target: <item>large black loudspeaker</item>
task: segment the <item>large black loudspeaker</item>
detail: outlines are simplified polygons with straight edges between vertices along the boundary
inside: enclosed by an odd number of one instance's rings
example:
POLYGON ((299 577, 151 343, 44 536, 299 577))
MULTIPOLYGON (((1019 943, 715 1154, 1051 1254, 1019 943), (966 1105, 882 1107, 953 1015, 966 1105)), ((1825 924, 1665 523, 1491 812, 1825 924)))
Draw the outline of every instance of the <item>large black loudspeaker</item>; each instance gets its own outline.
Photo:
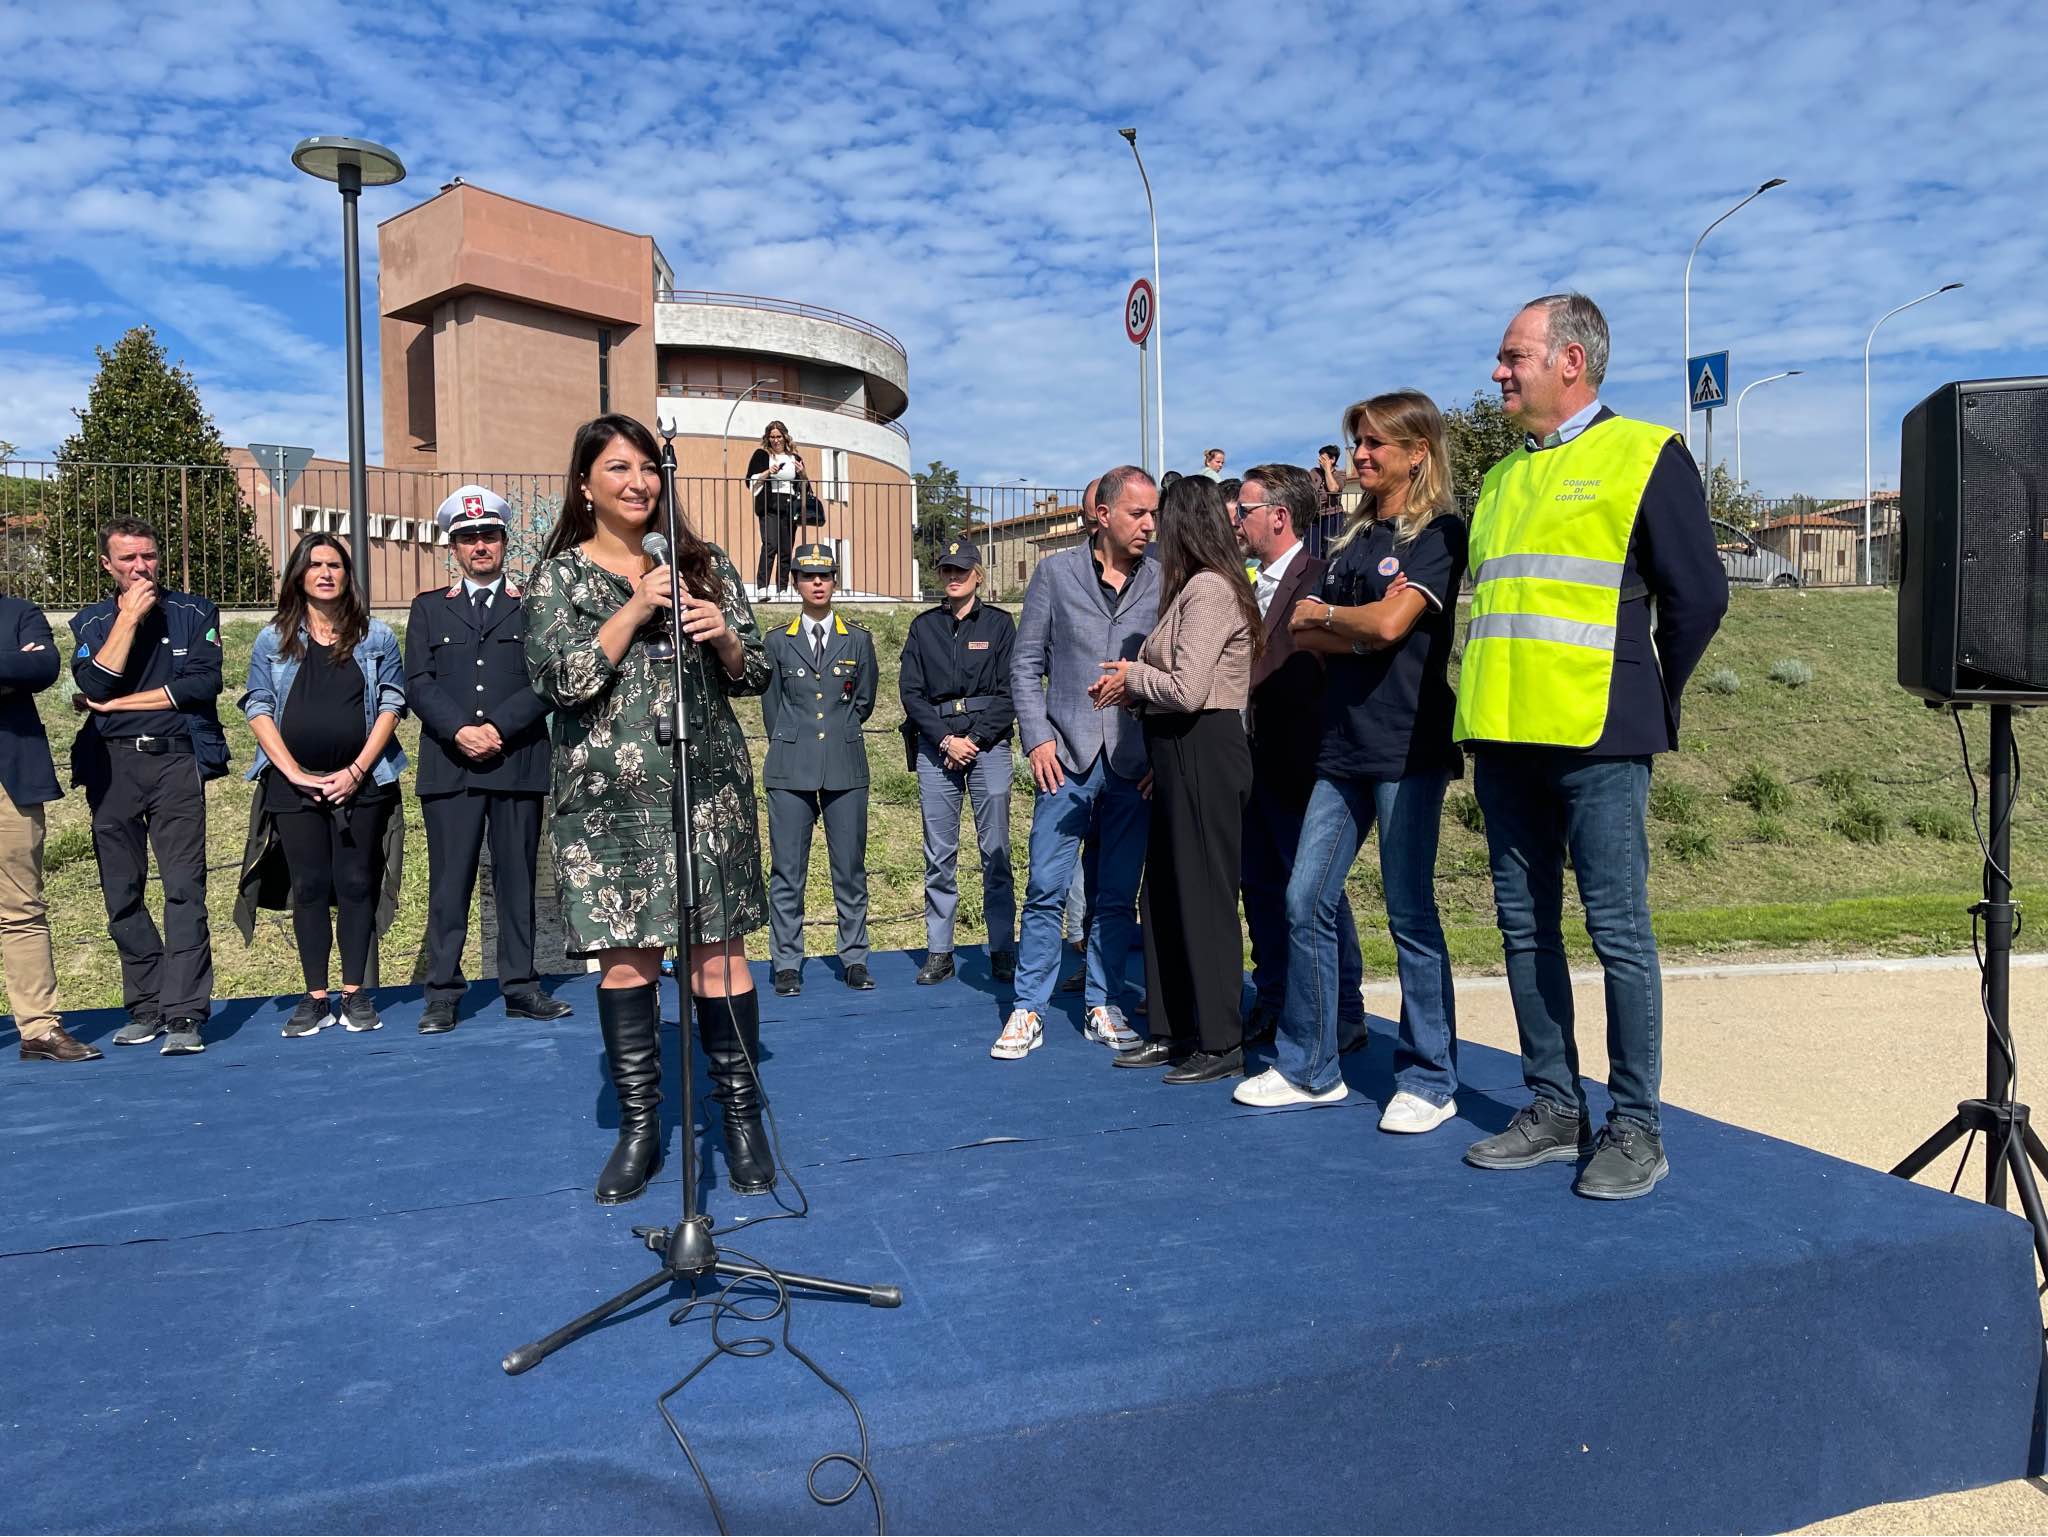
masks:
POLYGON ((2048 509, 2042 494, 2048 475, 2048 377, 1949 383, 1917 405, 1903 422, 1901 448, 1902 567, 1898 619, 1898 677, 1904 689, 1933 701, 2048 703, 2048 509))

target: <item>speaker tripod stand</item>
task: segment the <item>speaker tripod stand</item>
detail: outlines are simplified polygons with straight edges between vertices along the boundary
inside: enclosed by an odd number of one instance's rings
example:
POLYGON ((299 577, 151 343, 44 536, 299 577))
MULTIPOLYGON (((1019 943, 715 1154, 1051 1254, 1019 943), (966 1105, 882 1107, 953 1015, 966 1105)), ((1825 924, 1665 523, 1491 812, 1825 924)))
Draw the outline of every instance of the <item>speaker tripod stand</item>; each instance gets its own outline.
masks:
POLYGON ((2011 899, 2010 833, 2015 788, 2011 704, 1990 704, 1989 795, 1992 823, 1984 871, 1984 898, 1971 911, 1984 922, 1982 998, 1987 1027, 1986 1094, 1960 1103, 1954 1116, 1890 1172, 1909 1181, 1960 1140, 1982 1133, 1985 1138, 1985 1203, 2004 1210, 2010 1180, 2033 1231, 2036 1256, 2044 1277, 2048 1277, 2048 1213, 2044 1208, 2035 1171, 2048 1178, 2048 1150, 2031 1126, 2029 1106, 2014 1100, 2012 1090, 2014 1056, 2010 1030, 2010 955, 2019 909, 2011 899))

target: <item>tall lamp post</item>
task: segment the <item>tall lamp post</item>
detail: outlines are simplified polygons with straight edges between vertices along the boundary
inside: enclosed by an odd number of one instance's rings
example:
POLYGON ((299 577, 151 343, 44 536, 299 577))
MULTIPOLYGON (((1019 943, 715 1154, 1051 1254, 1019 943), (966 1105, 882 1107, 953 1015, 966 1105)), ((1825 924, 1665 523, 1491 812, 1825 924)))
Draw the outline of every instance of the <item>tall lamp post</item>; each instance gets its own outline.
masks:
POLYGON ((1743 468, 1741 414, 1743 398, 1753 389, 1779 379, 1802 375, 1804 370, 1787 370, 1761 378, 1744 387, 1739 393, 1735 405, 1735 479, 1738 490, 1746 486, 1743 475, 1743 468))
POLYGON ((350 473, 350 535, 357 585, 367 606, 370 596, 360 272, 357 204, 362 187, 392 185, 404 179, 405 167, 394 152, 374 142, 339 136, 315 136, 303 140, 292 150, 292 163, 305 173, 338 184, 343 204, 347 394, 350 473))
POLYGON ((1151 229, 1153 260, 1154 319, 1150 338, 1155 364, 1154 396, 1158 474, 1165 473, 1163 384, 1163 288, 1161 276, 1158 228, 1154 198, 1137 144, 1137 129, 1123 128, 1118 131, 1132 148, 1146 193, 1151 229))
MULTIPOLYGON (((1708 234, 1755 198, 1774 188, 1785 184, 1785 178, 1773 178, 1766 181, 1708 225, 1694 242, 1686 264, 1683 287, 1684 329, 1683 334, 1683 360, 1691 358, 1690 328, 1690 277, 1694 259, 1708 234)), ((1692 406, 1689 389, 1684 381, 1686 370, 1682 359, 1681 373, 1683 398, 1681 420, 1688 452, 1692 443, 1690 427, 1692 406)))
POLYGON ((1877 330, 1891 317, 1949 291, 1960 289, 1964 284, 1957 282, 1947 284, 1886 312, 1873 326, 1866 340, 1863 359, 1864 397, 1864 439, 1863 560, 1863 585, 1870 585, 1872 581, 1871 541, 1872 525, 1871 350, 1877 330))

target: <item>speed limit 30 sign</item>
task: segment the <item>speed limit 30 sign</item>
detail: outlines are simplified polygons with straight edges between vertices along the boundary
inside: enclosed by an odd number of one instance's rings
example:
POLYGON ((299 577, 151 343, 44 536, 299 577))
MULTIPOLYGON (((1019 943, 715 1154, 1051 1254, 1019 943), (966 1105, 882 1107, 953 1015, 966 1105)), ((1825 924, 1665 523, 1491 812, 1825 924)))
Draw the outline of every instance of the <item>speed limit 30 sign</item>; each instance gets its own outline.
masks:
POLYGON ((1143 277, 1134 282, 1127 296, 1125 310, 1126 335, 1133 344, 1142 345, 1146 342, 1154 322, 1156 311, 1156 297, 1151 283, 1143 277))

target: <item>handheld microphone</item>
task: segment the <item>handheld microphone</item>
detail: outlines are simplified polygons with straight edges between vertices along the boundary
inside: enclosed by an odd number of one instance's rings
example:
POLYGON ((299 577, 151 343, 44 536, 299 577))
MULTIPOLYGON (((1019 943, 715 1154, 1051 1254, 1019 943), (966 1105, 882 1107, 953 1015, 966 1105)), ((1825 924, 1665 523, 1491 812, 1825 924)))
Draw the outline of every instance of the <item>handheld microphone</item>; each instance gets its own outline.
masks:
MULTIPOLYGON (((657 628, 649 637, 647 642, 649 658, 659 661, 671 661, 677 654, 672 612, 668 619, 656 621, 657 628)), ((649 532, 641 540, 642 551, 656 563, 657 567, 668 565, 670 557, 669 541, 661 532, 649 532)))

